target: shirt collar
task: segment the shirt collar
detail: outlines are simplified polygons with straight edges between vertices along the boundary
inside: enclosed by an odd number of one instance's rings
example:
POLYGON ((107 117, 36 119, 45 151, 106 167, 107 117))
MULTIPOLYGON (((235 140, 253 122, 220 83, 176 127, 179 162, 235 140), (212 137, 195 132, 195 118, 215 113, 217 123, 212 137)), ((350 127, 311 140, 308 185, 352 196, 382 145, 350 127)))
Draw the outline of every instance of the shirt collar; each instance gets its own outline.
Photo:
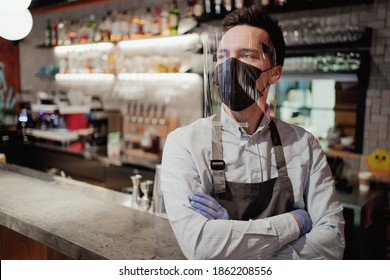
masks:
MULTIPOLYGON (((238 138, 243 139, 247 139, 250 137, 239 123, 234 120, 225 112, 223 104, 221 106, 221 122, 222 130, 230 132, 238 138)), ((269 123, 272 119, 268 106, 266 106, 266 110, 256 131, 253 135, 257 134, 261 131, 266 127, 268 127, 269 123)))

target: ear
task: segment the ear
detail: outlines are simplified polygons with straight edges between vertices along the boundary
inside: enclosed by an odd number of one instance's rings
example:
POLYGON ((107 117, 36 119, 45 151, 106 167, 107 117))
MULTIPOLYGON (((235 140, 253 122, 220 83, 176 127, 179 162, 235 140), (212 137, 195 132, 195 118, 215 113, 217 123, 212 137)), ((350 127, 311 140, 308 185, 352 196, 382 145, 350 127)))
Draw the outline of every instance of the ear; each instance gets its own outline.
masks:
POLYGON ((269 82, 271 83, 269 84, 275 84, 279 79, 281 75, 282 71, 282 66, 278 65, 272 68, 274 69, 271 70, 271 74, 269 82))

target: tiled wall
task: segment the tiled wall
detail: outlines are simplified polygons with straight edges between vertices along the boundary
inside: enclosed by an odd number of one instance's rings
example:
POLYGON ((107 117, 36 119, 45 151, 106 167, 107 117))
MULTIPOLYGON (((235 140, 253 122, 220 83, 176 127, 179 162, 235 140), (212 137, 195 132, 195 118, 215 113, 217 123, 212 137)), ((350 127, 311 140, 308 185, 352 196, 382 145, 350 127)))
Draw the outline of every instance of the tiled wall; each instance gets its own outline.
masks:
POLYGON ((375 133, 375 135, 367 131, 365 138, 364 152, 368 152, 374 148, 379 146, 390 150, 390 122, 389 124, 390 79, 390 1, 386 0, 375 0, 373 4, 367 5, 364 4, 360 5, 317 10, 307 11, 280 15, 276 15, 281 19, 293 19, 299 17, 327 17, 328 21, 337 22, 341 25, 350 23, 373 28, 373 36, 371 52, 371 62, 369 87, 367 99, 366 116, 366 128, 375 133), (371 141, 376 139, 378 141, 371 141))
POLYGON ((373 31, 372 47, 370 52, 371 58, 371 63, 369 71, 370 75, 366 102, 363 153, 359 164, 352 159, 347 160, 348 164, 348 168, 357 169, 359 168, 366 169, 367 167, 364 162, 364 158, 378 148, 384 149, 390 152, 390 1, 386 0, 376 0, 370 5, 365 4, 350 6, 300 12, 278 15, 281 20, 292 19, 303 17, 327 17, 327 21, 332 22, 337 22, 341 25, 352 24, 357 24, 364 27, 371 27, 373 31))
MULTIPOLYGON (((367 93, 363 155, 360 162, 352 162, 348 164, 354 169, 366 168, 363 159, 375 149, 380 148, 390 151, 390 0, 375 0, 371 5, 364 4, 307 11, 280 14, 274 15, 281 20, 296 19, 302 17, 322 17, 328 22, 342 25, 349 24, 355 24, 373 28, 373 38, 371 52, 371 64, 370 69, 369 88, 367 93)), ((52 63, 53 59, 52 54, 46 49, 35 48, 43 42, 43 32, 48 14, 44 14, 34 17, 34 26, 31 33, 21 44, 21 59, 22 63, 21 70, 23 90, 45 90, 56 87, 53 83, 36 79, 34 75, 40 64, 52 63)), ((86 18, 93 12, 98 19, 109 9, 143 9, 148 6, 161 5, 161 2, 171 3, 169 1, 147 0, 142 1, 128 0, 116 0, 109 2, 74 10, 69 10, 51 15, 50 17, 75 18, 73 17, 86 18)), ((184 8, 186 1, 180 0, 178 4, 184 8)))

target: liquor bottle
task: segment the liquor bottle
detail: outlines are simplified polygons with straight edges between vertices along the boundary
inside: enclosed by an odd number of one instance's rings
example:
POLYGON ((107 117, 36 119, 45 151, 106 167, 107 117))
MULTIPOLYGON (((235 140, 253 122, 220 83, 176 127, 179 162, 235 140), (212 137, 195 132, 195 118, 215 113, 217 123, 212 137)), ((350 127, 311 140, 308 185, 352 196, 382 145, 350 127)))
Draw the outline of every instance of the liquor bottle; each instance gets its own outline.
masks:
POLYGON ((136 11, 133 16, 131 21, 130 36, 132 38, 141 38, 143 35, 143 28, 140 15, 139 16, 139 11, 136 11))
POLYGON ((52 30, 51 20, 49 19, 48 18, 47 23, 45 29, 44 36, 45 34, 45 46, 51 46, 52 42, 52 32, 51 28, 52 30))
POLYGON ((111 19, 112 13, 109 9, 106 14, 104 18, 104 22, 102 30, 103 30, 102 35, 102 40, 105 41, 110 41, 112 30, 112 21, 111 19))
POLYGON ((104 37, 108 38, 107 37, 105 25, 106 16, 104 15, 101 19, 97 25, 95 37, 95 42, 106 41, 104 37))
POLYGON ((210 0, 204 0, 204 13, 207 15, 211 15, 213 12, 213 8, 212 1, 210 0))
POLYGON ((167 6, 168 5, 164 4, 161 13, 161 35, 164 36, 170 35, 169 18, 169 13, 167 10, 167 6))
POLYGON ((157 36, 161 34, 161 15, 160 17, 161 12, 160 9, 157 5, 155 8, 154 17, 152 21, 151 28, 151 32, 153 36, 157 36))
POLYGON ((217 13, 217 15, 222 13, 222 0, 214 0, 214 11, 216 15, 217 13))
POLYGON ((197 0, 193 8, 193 13, 195 17, 199 17, 203 15, 204 11, 204 0, 197 0))
POLYGON ((238 8, 242 8, 244 5, 244 0, 235 0, 235 7, 238 8))
POLYGON ((95 37, 97 32, 97 26, 94 14, 91 14, 89 18, 89 23, 88 25, 90 29, 90 33, 89 35, 88 42, 93 42, 95 41, 95 37))
POLYGON ((125 40, 130 38, 131 30, 130 21, 131 16, 129 14, 126 10, 123 10, 120 15, 119 22, 120 32, 120 36, 119 40, 125 40))
POLYGON ((79 25, 79 21, 77 20, 72 20, 69 27, 68 37, 71 44, 74 44, 79 42, 78 35, 79 25))
POLYGON ((82 25, 80 29, 78 30, 78 34, 79 42, 82 43, 88 43, 91 36, 92 31, 90 29, 87 21, 85 21, 82 25))
POLYGON ((185 16, 188 17, 193 17, 194 15, 194 7, 196 3, 196 0, 187 0, 187 8, 185 16))
POLYGON ((172 2, 172 8, 169 13, 169 21, 170 33, 171 35, 175 35, 178 34, 178 25, 180 17, 180 11, 178 7, 177 2, 178 1, 174 0, 172 2))
POLYGON ((70 43, 69 39, 68 38, 67 29, 67 25, 66 21, 65 21, 61 18, 60 18, 58 23, 57 26, 58 45, 69 45, 70 43))
POLYGON ((51 44, 53 46, 57 46, 58 42, 58 38, 57 27, 58 24, 57 21, 53 21, 52 23, 51 30, 51 41, 52 39, 51 44))
POLYGON ((233 5, 232 0, 223 0, 223 6, 225 11, 228 12, 232 11, 233 7, 233 5))
POLYGON ((261 5, 264 7, 268 6, 270 4, 270 0, 261 0, 261 5))
POLYGON ((147 7, 146 10, 144 17, 143 30, 144 35, 147 36, 151 36, 152 34, 151 28, 152 26, 153 17, 151 12, 151 8, 149 7, 147 7))
POLYGON ((110 40, 113 42, 117 42, 120 41, 121 37, 120 19, 120 14, 118 10, 113 11, 112 27, 110 40))

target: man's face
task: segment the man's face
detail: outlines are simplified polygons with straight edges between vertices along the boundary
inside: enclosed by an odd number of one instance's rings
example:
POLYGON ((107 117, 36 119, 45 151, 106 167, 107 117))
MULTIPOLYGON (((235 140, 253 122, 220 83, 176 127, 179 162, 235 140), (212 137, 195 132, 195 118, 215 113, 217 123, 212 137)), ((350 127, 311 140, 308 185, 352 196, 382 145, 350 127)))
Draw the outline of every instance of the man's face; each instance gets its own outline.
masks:
POLYGON ((269 50, 273 51, 272 45, 267 32, 262 29, 246 25, 239 25, 227 31, 222 39, 217 52, 217 65, 227 59, 232 57, 234 58, 263 70, 267 69, 273 65, 268 53, 269 50))
MULTIPOLYGON (((249 86, 248 82, 244 87, 246 92, 254 101, 258 103, 260 107, 264 107, 267 97, 268 89, 269 85, 276 82, 271 76, 275 69, 275 62, 274 49, 270 40, 268 34, 265 30, 255 27, 247 25, 239 25, 228 30, 224 35, 219 44, 217 52, 217 65, 220 65, 229 59, 233 58, 247 65, 252 66, 262 71, 251 71, 252 75, 257 72, 256 76, 250 75, 250 79, 254 81, 253 86, 249 86), (256 94, 250 93, 250 88, 253 88, 254 84, 260 94, 262 95, 255 97, 256 94)), ((241 76, 237 78, 240 80, 248 81, 248 71, 245 71, 240 74, 236 73, 236 75, 246 75, 243 80, 241 76)), ((226 89, 230 89, 230 85, 226 85, 226 89)), ((230 63, 223 67, 229 67, 230 63)), ((234 100, 242 100, 242 98, 238 98, 234 100)), ((228 69, 224 70, 228 73, 228 69)), ((230 81, 235 79, 231 78, 230 81)), ((226 102, 225 104, 229 106, 226 102)))

